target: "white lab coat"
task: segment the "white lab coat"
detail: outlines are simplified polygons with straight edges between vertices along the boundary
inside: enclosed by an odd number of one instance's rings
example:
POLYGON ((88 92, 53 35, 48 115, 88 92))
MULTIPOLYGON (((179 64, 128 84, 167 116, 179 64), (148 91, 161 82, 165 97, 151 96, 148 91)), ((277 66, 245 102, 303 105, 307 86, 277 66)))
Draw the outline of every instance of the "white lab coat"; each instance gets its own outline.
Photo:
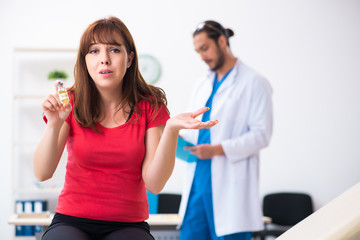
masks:
MULTIPOLYGON (((211 129, 211 144, 222 144, 225 155, 212 158, 211 169, 214 217, 216 235, 220 236, 247 231, 255 231, 263 229, 262 214, 258 188, 259 180, 259 151, 268 145, 272 131, 272 116, 271 87, 265 78, 261 76, 238 60, 234 68, 219 88, 213 99, 210 119, 216 119, 220 122, 211 129)), ((215 73, 210 71, 206 78, 199 82, 195 87, 190 106, 192 110, 205 106, 206 102, 211 94, 215 73)), ((194 175, 196 163, 187 163, 183 194, 179 214, 184 217, 190 190, 194 175)), ((182 130, 179 135, 193 144, 197 144, 198 131, 190 130, 182 130)))

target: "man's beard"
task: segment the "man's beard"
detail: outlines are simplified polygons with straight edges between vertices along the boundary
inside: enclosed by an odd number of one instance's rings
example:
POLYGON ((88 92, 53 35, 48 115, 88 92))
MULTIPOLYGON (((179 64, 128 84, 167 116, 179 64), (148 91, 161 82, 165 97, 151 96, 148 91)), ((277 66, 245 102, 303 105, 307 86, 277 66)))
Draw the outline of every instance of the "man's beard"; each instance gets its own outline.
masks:
POLYGON ((225 62, 225 57, 224 53, 219 49, 221 48, 218 48, 217 51, 218 58, 214 67, 210 69, 213 71, 216 71, 217 70, 223 66, 225 62))

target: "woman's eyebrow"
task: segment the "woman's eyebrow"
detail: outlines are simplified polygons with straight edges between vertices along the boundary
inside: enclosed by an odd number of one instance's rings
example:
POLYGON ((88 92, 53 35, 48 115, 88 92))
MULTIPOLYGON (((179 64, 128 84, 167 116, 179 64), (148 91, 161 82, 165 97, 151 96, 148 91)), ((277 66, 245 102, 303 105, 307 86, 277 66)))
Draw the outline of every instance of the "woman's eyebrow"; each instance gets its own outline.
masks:
POLYGON ((124 45, 125 44, 118 43, 116 42, 104 43, 93 42, 89 44, 89 48, 90 48, 97 45, 102 44, 108 45, 109 46, 113 46, 120 47, 124 45))
POLYGON ((115 42, 112 43, 104 43, 107 45, 122 46, 123 44, 115 42))
POLYGON ((110 45, 117 46, 121 47, 123 44, 115 42, 106 43, 102 43, 92 42, 94 43, 90 43, 89 47, 100 44, 110 45))

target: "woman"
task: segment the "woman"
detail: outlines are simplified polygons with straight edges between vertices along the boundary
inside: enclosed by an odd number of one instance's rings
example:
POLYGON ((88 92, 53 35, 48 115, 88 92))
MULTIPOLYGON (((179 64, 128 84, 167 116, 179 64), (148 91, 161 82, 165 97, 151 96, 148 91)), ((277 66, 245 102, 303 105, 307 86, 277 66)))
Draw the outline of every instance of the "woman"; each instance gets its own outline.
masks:
POLYGON ((116 239, 153 239, 149 231, 149 226, 145 221, 148 217, 148 208, 146 189, 155 194, 161 191, 171 174, 174 167, 177 138, 180 129, 194 129, 209 128, 215 125, 217 121, 203 122, 193 119, 205 112, 208 108, 202 108, 193 113, 186 113, 170 118, 166 106, 166 98, 164 92, 159 88, 146 84, 139 71, 137 54, 134 42, 130 33, 122 21, 114 17, 97 20, 88 27, 81 38, 75 70, 75 84, 69 89, 71 104, 62 104, 56 94, 48 96, 42 104, 47 126, 34 155, 34 172, 38 180, 44 181, 52 177, 66 144, 68 153, 67 169, 64 187, 59 197, 53 221, 43 236, 44 240, 68 239, 66 240, 99 239, 109 240, 116 239))

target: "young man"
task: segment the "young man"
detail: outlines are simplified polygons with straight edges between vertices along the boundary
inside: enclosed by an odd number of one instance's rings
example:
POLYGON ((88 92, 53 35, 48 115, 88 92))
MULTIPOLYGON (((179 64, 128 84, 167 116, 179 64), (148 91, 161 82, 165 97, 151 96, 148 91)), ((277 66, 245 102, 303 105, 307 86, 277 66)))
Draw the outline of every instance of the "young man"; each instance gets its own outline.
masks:
POLYGON ((211 129, 202 129, 198 131, 181 131, 181 137, 195 145, 187 148, 197 157, 197 161, 187 163, 186 181, 180 209, 180 215, 184 216, 180 234, 180 240, 188 240, 192 239, 201 240, 229 240, 234 239, 246 240, 251 239, 253 231, 257 231, 263 228, 261 205, 258 191, 259 179, 259 151, 269 144, 272 131, 272 116, 271 87, 266 79, 247 66, 234 56, 230 50, 229 37, 235 35, 231 29, 226 29, 220 24, 214 21, 204 21, 195 31, 193 35, 193 41, 195 49, 205 63, 209 66, 210 70, 206 77, 195 86, 190 106, 195 107, 205 106, 211 109, 202 115, 202 122, 211 119, 219 120, 218 125, 211 129))

